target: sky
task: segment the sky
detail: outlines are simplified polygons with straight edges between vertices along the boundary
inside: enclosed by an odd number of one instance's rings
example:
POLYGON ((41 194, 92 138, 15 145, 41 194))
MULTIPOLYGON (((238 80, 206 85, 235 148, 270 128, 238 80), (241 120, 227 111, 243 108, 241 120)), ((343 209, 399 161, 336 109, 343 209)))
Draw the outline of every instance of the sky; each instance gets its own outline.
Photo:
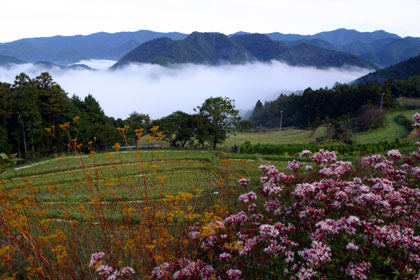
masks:
POLYGON ((296 0, 141 0, 2 0, 0 23, 2 30, 0 34, 0 42, 6 42, 29 37, 45 37, 57 35, 85 35, 102 31, 106 32, 135 31, 142 29, 164 32, 176 31, 186 33, 194 31, 232 33, 239 31, 265 33, 274 32, 304 34, 310 34, 342 28, 353 29, 360 31, 384 30, 404 37, 409 36, 420 37, 420 22, 418 18, 420 10, 420 0, 296 0))

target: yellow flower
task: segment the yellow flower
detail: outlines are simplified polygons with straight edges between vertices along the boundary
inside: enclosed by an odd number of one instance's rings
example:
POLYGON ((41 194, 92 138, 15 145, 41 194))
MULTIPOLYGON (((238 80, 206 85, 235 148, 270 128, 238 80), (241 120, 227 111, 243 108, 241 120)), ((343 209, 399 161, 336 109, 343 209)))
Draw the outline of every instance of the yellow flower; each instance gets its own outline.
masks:
POLYGON ((112 147, 116 152, 118 152, 120 148, 121 147, 119 143, 115 143, 112 147))

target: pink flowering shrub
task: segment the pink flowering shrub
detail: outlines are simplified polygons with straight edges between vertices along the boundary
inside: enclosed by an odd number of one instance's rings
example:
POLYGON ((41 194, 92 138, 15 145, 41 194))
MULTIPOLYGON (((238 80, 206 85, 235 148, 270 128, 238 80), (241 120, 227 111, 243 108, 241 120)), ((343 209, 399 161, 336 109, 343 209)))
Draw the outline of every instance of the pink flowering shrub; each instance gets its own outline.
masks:
POLYGON ((102 264, 102 260, 105 256, 105 253, 101 252, 97 253, 95 253, 91 255, 90 264, 89 262, 89 267, 94 269, 96 274, 98 275, 100 279, 113 280, 132 279, 136 271, 132 268, 127 266, 123 267, 120 269, 116 269, 110 266, 102 264))
MULTIPOLYGON (((338 161, 335 153, 322 149, 310 157, 314 166, 305 182, 299 181, 298 175, 301 164, 295 160, 288 163, 293 175, 281 172, 273 166, 259 166, 263 173, 258 184, 259 194, 248 190, 251 185, 249 180, 240 178, 239 183, 246 191, 238 197, 238 204, 242 210, 208 224, 198 224, 192 227, 190 235, 199 245, 196 259, 182 259, 160 264, 152 270, 153 279, 322 279, 420 279, 420 155, 419 150, 406 157, 396 150, 391 150, 385 155, 375 155, 363 158, 361 163, 338 161), (355 172, 362 170, 368 177, 355 172)), ((420 113, 414 117, 420 124, 420 113)), ((108 273, 104 266, 99 273, 108 273)), ((301 156, 310 156, 305 150, 301 156)))

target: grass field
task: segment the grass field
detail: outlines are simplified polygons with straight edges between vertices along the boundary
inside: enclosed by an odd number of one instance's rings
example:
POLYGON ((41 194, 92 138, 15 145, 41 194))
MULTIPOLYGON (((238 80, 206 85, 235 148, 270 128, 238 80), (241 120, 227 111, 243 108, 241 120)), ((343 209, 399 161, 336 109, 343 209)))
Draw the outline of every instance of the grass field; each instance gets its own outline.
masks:
POLYGON ((403 105, 407 105, 416 106, 420 107, 420 98, 413 98, 401 97, 397 99, 398 102, 403 105))
POLYGON ((102 201, 110 203, 106 207, 112 207, 112 203, 119 203, 123 201, 143 201, 145 183, 152 188, 151 193, 152 197, 159 198, 169 194, 175 194, 179 192, 190 192, 196 189, 201 189, 206 193, 212 193, 217 188, 216 181, 225 173, 247 175, 258 175, 258 167, 261 163, 274 164, 282 169, 286 167, 288 161, 280 161, 276 156, 258 160, 253 156, 234 154, 235 159, 227 166, 220 167, 221 160, 228 155, 212 151, 183 151, 161 150, 146 150, 136 155, 136 151, 125 151, 118 153, 98 153, 93 160, 87 156, 76 157, 72 156, 45 159, 41 161, 17 167, 13 169, 9 168, 3 175, 5 182, 2 186, 2 190, 11 190, 20 189, 20 196, 28 195, 36 189, 36 201, 48 208, 55 209, 53 217, 57 218, 58 209, 63 206, 77 216, 73 208, 67 208, 69 204, 90 203, 92 196, 92 192, 96 192, 102 196, 102 201), (30 185, 31 188, 20 188, 24 185, 30 185), (243 164, 243 160, 247 160, 247 164, 243 164))
POLYGON ((321 126, 316 129, 303 129, 287 128, 282 131, 255 132, 246 132, 240 133, 240 132, 228 134, 228 137, 223 145, 224 146, 232 146, 235 144, 239 146, 246 141, 249 141, 253 144, 259 143, 264 144, 287 144, 310 143, 315 143, 317 138, 324 137, 327 135, 327 127, 321 126))
MULTIPOLYGON (((0 252, 10 260, 15 270, 21 272, 22 278, 39 279, 42 274, 39 270, 40 266, 47 275, 56 275, 58 279, 94 279, 96 274, 87 266, 91 254, 102 251, 109 255, 114 254, 111 265, 118 267, 135 264, 139 275, 147 275, 157 263, 189 255, 196 250, 193 240, 189 236, 190 228, 196 223, 208 223, 239 209, 238 195, 245 191, 237 182, 240 177, 251 178, 249 190, 257 191, 257 187, 261 186, 259 164, 275 165, 278 170, 291 174, 286 170, 290 157, 232 154, 219 151, 183 150, 152 150, 126 151, 99 153, 93 156, 85 155, 60 155, 8 169, 0 176, 0 241, 15 240, 20 251, 10 252, 10 247, 0 244, 0 252), (36 262, 32 259, 42 256, 41 261, 36 262), (16 252, 14 257, 8 256, 16 252)), ((227 145, 240 144, 246 141, 266 143, 309 143, 328 135, 328 127, 320 127, 315 130, 288 129, 282 132, 248 133, 233 135, 229 138, 227 145)), ((303 172, 295 178, 302 180, 310 173, 303 172)), ((392 118, 397 114, 391 114, 389 118, 392 126, 392 118)), ((344 159, 354 161, 354 157, 344 159)), ((404 115, 410 116, 411 110, 404 115)))
POLYGON ((387 115, 387 122, 384 128, 366 131, 361 133, 357 133, 353 135, 353 140, 357 143, 376 143, 382 141, 393 141, 397 138, 401 140, 405 138, 409 135, 411 131, 409 131, 404 127, 398 124, 394 121, 395 117, 401 114, 411 120, 413 115, 417 110, 408 110, 404 111, 392 112, 387 115))

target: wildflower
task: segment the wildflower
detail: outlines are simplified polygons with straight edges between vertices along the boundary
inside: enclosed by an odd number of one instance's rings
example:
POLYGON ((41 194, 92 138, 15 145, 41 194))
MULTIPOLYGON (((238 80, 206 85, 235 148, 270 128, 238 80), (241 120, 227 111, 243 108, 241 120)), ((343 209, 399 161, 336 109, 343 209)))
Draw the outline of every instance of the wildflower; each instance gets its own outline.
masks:
POLYGON ((120 148, 121 147, 119 143, 115 143, 112 147, 116 152, 118 152, 120 148))
POLYGON ((315 164, 319 165, 324 164, 331 163, 336 161, 336 155, 334 152, 330 152, 326 150, 322 149, 320 151, 310 158, 313 160, 315 164))
POLYGON ((305 168, 306 171, 310 171, 313 170, 313 167, 309 165, 306 165, 305 168))
POLYGON ((308 150, 304 150, 298 155, 301 157, 308 157, 311 152, 308 150))
POLYGON ((166 262, 164 264, 163 262, 160 266, 156 267, 153 269, 151 275, 159 279, 165 276, 165 273, 168 273, 170 264, 166 262))
POLYGON ((294 160, 293 161, 289 161, 288 164, 288 169, 294 172, 297 172, 302 165, 304 165, 304 163, 294 160))
POLYGON ((304 260, 308 262, 312 265, 316 267, 321 265, 325 263, 326 262, 331 260, 331 249, 323 244, 323 243, 315 241, 313 241, 312 246, 312 248, 308 249, 303 249, 305 250, 299 252, 299 256, 300 254, 304 260))
POLYGON ((232 256, 231 254, 225 252, 221 254, 220 253, 219 257, 222 261, 227 262, 229 262, 231 260, 232 256))
POLYGON ((397 160, 402 158, 402 154, 397 150, 391 150, 389 151, 388 151, 387 155, 393 159, 393 160, 397 160))
POLYGON ((350 263, 346 269, 346 274, 354 279, 357 278, 364 280, 368 279, 366 275, 368 271, 371 266, 371 264, 367 262, 361 262, 363 263, 353 264, 355 263, 350 263))
POLYGON ((309 268, 302 267, 296 275, 299 280, 308 280, 312 278, 312 277, 317 275, 317 274, 313 269, 309 268))
POLYGON ((89 263, 89 267, 92 267, 105 256, 105 253, 101 252, 97 253, 95 253, 91 255, 90 261, 89 263))
POLYGON ((96 273, 98 273, 98 275, 102 276, 107 277, 111 275, 113 271, 113 268, 109 266, 105 265, 101 265, 96 269, 96 273))
POLYGON ((241 279, 242 273, 242 271, 237 269, 229 269, 226 273, 229 278, 230 279, 234 280, 238 280, 241 279))
POLYGON ((355 245, 353 242, 349 242, 346 247, 346 249, 350 250, 357 251, 359 250, 359 246, 355 245))
POLYGON ((246 188, 250 182, 250 180, 248 179, 242 178, 238 180, 238 183, 242 186, 246 188))
POLYGON ((240 195, 239 197, 239 201, 241 201, 245 203, 247 203, 251 201, 252 200, 256 200, 257 198, 256 194, 254 193, 256 192, 251 191, 251 192, 244 194, 240 195))
MULTIPOLYGON (((206 265, 201 269, 200 273, 200 277, 204 279, 206 279, 206 277, 209 277, 213 274, 215 274, 215 269, 210 265, 206 265)), ((209 279, 211 278, 207 278, 209 279)))
POLYGON ((379 163, 381 159, 381 155, 377 154, 376 155, 368 156, 363 158, 361 162, 362 162, 363 165, 372 167, 377 163, 379 163))

